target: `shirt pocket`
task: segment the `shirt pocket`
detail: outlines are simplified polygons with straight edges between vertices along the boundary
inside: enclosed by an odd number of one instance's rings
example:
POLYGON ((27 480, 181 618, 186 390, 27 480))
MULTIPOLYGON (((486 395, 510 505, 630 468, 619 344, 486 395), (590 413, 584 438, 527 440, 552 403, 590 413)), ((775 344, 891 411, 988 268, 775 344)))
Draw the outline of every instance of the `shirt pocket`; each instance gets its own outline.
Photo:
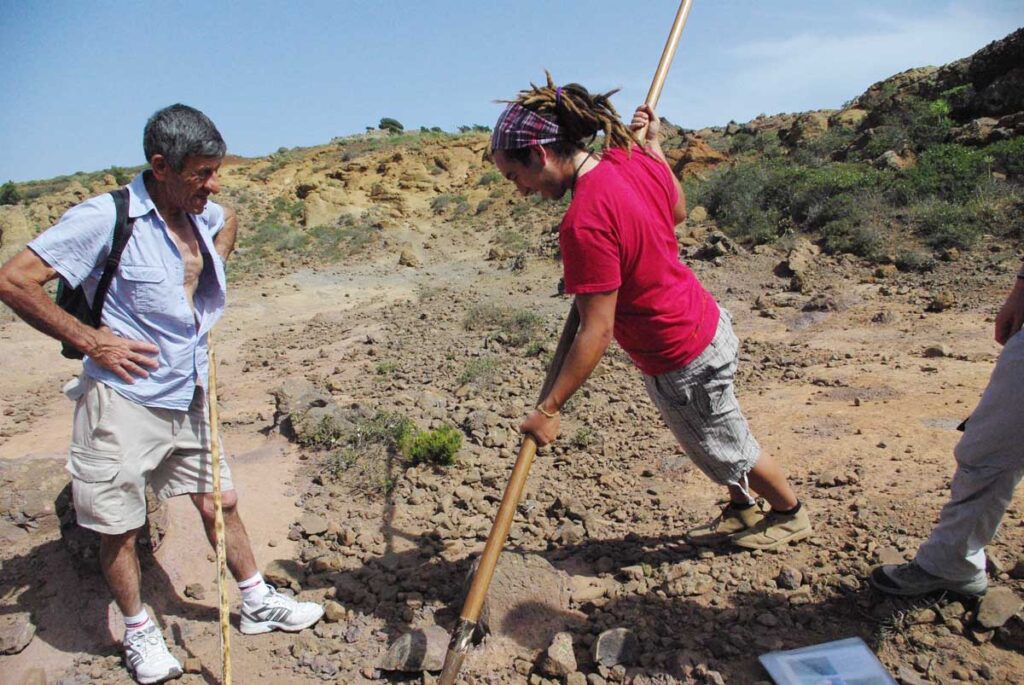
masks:
POLYGON ((166 273, 162 267, 122 264, 120 270, 120 275, 125 286, 127 300, 132 310, 138 313, 153 313, 162 311, 167 308, 162 305, 165 298, 166 287, 164 283, 166 279, 166 273))

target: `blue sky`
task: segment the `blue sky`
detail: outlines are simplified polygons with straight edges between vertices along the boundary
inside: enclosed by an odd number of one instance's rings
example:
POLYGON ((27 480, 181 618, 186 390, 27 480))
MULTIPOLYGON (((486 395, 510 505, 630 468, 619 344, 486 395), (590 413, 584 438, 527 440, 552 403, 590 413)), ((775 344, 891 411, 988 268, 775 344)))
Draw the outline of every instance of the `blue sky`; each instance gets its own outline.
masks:
MULTIPOLYGON (((143 162, 141 135, 145 119, 159 107, 179 101, 198 107, 214 118, 233 153, 249 156, 268 154, 280 147, 319 145, 337 136, 360 132, 387 115, 410 127, 492 124, 501 108, 492 101, 509 97, 550 68, 557 82, 578 81, 594 91, 622 87, 614 101, 625 117, 645 95, 678 3, 674 0, 625 3, 620 0, 520 0, 239 2, 224 0, 147 2, 0 0, 0 180, 26 180, 143 162)), ((824 0, 695 0, 658 112, 690 128, 748 120, 758 115, 840 106, 876 81, 907 68, 956 60, 1024 25, 1024 4, 1018 0, 863 0, 855 2, 824 0)))

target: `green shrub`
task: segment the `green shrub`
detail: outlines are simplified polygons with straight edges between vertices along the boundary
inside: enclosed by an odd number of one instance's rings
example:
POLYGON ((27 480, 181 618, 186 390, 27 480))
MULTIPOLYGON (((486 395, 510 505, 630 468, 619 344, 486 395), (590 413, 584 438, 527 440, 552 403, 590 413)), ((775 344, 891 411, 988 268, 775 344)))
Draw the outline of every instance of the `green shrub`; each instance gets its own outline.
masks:
POLYGON ((464 328, 469 331, 496 330, 505 340, 506 344, 516 347, 521 347, 530 342, 542 332, 543 319, 540 315, 528 310, 514 310, 508 307, 487 303, 483 303, 471 307, 463 321, 464 328))
POLYGON ((1010 176, 1019 176, 1024 175, 1024 136, 1018 136, 1012 139, 995 142, 981 149, 983 156, 991 159, 991 165, 993 170, 1001 172, 1010 176))
POLYGON ((962 249, 972 246, 984 231, 984 225, 977 203, 961 205, 938 201, 922 203, 912 208, 911 214, 917 231, 929 246, 936 249, 954 247, 962 249))
POLYGON ((529 243, 526 237, 520 232, 511 228, 506 228, 498 231, 494 238, 494 243, 510 251, 523 251, 529 248, 529 243))
POLYGON ((312 449, 327 449, 333 447, 341 441, 345 434, 336 421, 329 417, 323 417, 317 424, 312 431, 302 433, 299 438, 299 443, 304 447, 312 449))
POLYGON ((353 467, 359 461, 359 456, 353 448, 346 447, 329 452, 321 461, 321 473, 332 479, 337 479, 346 471, 353 467))
POLYGON ((14 182, 9 180, 9 181, 0 186, 0 205, 14 205, 21 201, 22 197, 17 186, 14 182))
POLYGON ((916 165, 905 170, 893 186, 894 200, 903 204, 931 197, 952 202, 963 203, 978 195, 981 190, 990 183, 989 163, 984 153, 979 150, 956 144, 942 144, 933 146, 921 154, 916 165))
POLYGON ((397 363, 393 361, 381 361, 376 364, 375 368, 375 372, 377 375, 388 376, 395 372, 399 367, 397 363))
POLYGON ((488 186, 493 184, 502 180, 502 176, 500 172, 492 169, 481 176, 477 183, 477 186, 488 186))
POLYGON ((895 265, 900 271, 921 273, 931 271, 935 266, 935 259, 927 254, 917 250, 910 250, 906 249, 900 251, 895 258, 895 265))
POLYGON ((372 418, 359 424, 346 437, 348 444, 354 448, 360 449, 370 445, 380 445, 389 451, 394 453, 407 454, 415 433, 415 425, 412 420, 396 412, 381 411, 376 413, 372 418))
POLYGON ((390 133, 399 134, 403 132, 404 128, 402 124, 394 118, 385 117, 380 120, 378 127, 379 129, 384 130, 390 133))
POLYGON ((459 378, 459 384, 474 383, 479 386, 485 386, 490 384, 496 379, 502 363, 494 356, 482 356, 470 359, 466 364, 462 373, 459 378))
POLYGON ((778 236, 778 212, 770 212, 764 204, 764 192, 769 180, 769 171, 763 162, 742 163, 713 175, 705 185, 701 187, 694 203, 704 205, 712 217, 733 237, 755 243, 769 242, 778 236))
POLYGON ((875 258, 879 255, 883 242, 881 231, 874 225, 856 217, 846 217, 829 222, 821 227, 824 249, 830 253, 848 253, 871 259, 875 258))
POLYGON ((812 166, 819 166, 832 160, 836 153, 843 149, 853 140, 855 133, 850 129, 839 127, 832 127, 820 135, 804 142, 790 153, 790 162, 798 164, 812 166))
POLYGON ((409 447, 409 456, 414 464, 426 463, 443 466, 449 466, 455 463, 455 455, 461 447, 463 436, 458 430, 449 426, 442 426, 437 429, 416 434, 409 447))
POLYGON ((594 437, 594 432, 590 427, 584 426, 578 429, 571 440, 572 446, 579 450, 585 450, 593 443, 594 437))
POLYGON ((447 208, 454 203, 458 214, 458 208, 465 205, 465 210, 468 210, 468 202, 466 196, 459 194, 443 193, 433 198, 430 204, 432 211, 436 214, 443 214, 447 208))
POLYGON ((114 177, 115 183, 122 186, 128 184, 132 179, 134 175, 131 169, 118 166, 112 166, 108 168, 107 172, 114 177))

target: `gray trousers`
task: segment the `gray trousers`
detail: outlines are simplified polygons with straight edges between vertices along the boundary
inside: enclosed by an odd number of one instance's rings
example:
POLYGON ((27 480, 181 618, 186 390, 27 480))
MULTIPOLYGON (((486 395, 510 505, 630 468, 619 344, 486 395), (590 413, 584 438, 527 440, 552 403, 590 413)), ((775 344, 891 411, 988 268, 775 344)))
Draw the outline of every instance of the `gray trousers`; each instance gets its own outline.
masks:
POLYGON ((971 415, 964 434, 954 451, 957 466, 951 485, 951 496, 929 538, 918 549, 916 560, 925 571, 950 580, 970 580, 985 572, 986 560, 984 548, 993 538, 1013 495, 1014 490, 1024 474, 1024 332, 1017 332, 1005 345, 978 406, 971 415))

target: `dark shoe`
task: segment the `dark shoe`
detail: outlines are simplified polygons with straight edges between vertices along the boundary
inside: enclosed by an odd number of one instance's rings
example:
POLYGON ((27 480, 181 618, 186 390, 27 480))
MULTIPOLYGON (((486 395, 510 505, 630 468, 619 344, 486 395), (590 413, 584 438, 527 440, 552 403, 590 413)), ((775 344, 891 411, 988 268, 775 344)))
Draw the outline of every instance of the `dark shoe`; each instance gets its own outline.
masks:
POLYGON ((947 591, 970 597, 982 596, 987 590, 988 581, 984 574, 968 581, 956 581, 936 576, 922 569, 915 561, 905 563, 884 565, 876 567, 869 576, 870 585, 883 593, 900 596, 918 596, 940 591, 947 591))

